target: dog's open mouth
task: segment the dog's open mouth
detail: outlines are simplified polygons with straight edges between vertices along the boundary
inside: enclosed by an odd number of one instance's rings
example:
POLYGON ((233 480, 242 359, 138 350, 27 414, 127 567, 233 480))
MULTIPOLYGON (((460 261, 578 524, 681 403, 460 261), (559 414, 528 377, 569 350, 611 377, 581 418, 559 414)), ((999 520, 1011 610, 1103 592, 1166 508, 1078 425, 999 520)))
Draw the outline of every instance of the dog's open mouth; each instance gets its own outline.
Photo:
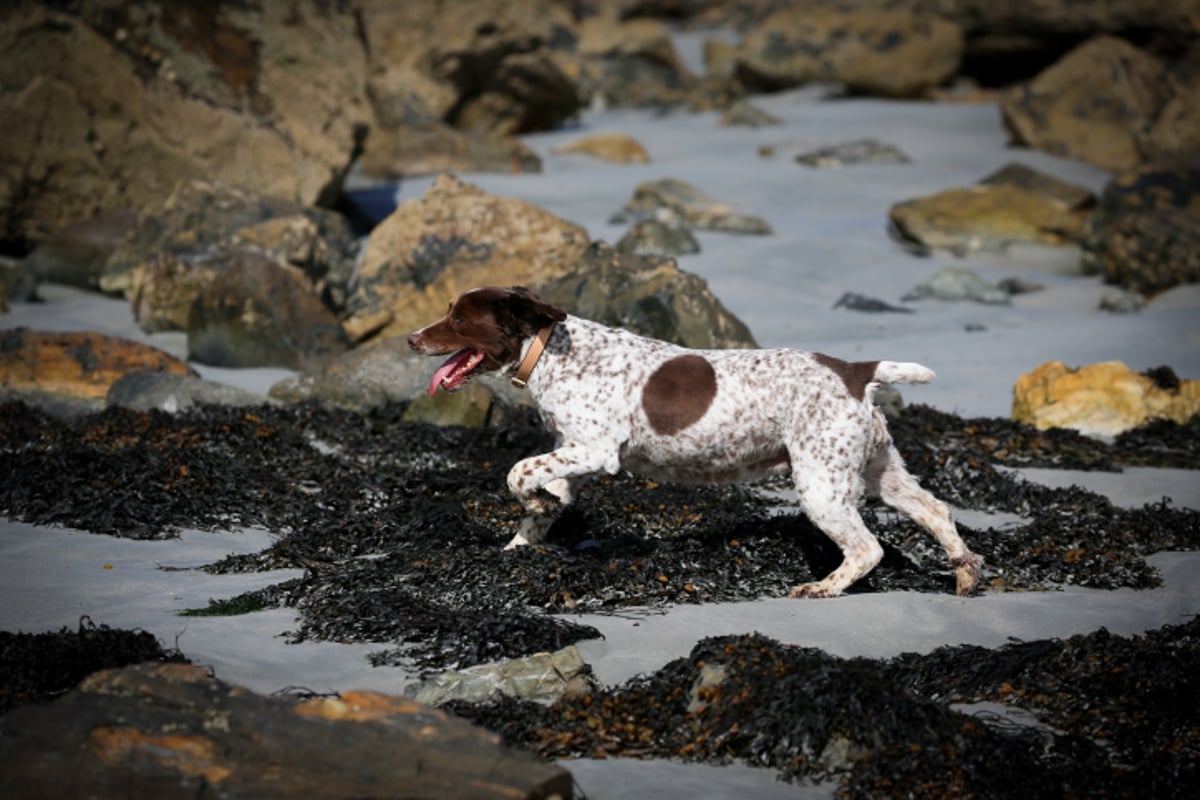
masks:
POLYGON ((448 359, 434 374, 429 385, 428 392, 432 396, 440 389, 451 392, 456 390, 481 369, 484 359, 484 353, 478 350, 470 349, 465 349, 457 352, 448 359))

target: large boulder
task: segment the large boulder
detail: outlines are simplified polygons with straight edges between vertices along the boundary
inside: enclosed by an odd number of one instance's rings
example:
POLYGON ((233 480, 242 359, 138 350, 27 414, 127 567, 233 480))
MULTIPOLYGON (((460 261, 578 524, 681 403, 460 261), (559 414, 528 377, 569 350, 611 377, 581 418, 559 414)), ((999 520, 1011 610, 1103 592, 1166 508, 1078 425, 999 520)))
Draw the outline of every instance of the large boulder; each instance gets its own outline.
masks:
POLYGON ((69 224, 53 232, 36 247, 25 260, 28 267, 38 280, 60 283, 93 290, 98 289, 107 261, 136 223, 138 215, 130 209, 113 209, 101 213, 92 218, 69 224))
POLYGON ((1098 36, 1078 46, 1028 83, 1005 92, 1001 105, 1004 123, 1017 143, 1062 156, 1084 160, 1111 170, 1128 169, 1152 157, 1200 149, 1200 114, 1187 101, 1194 98, 1196 89, 1174 74, 1158 57, 1116 36, 1098 36))
POLYGON ((343 323, 353 342, 372 337, 402 336, 440 317, 450 300, 463 291, 485 284, 537 286, 578 259, 588 244, 587 230, 520 199, 500 198, 451 176, 440 176, 421 198, 403 203, 373 231, 359 266, 357 286, 348 301, 343 323))
POLYGON ((258 253, 249 252, 236 254, 218 267, 207 287, 195 297, 189 308, 187 321, 188 355, 192 360, 211 365, 229 367, 275 366, 299 369, 322 363, 345 352, 349 343, 334 312, 316 297, 302 274, 258 253))
POLYGON ((186 363, 156 348, 136 342, 95 332, 58 333, 11 329, 0 332, 0 398, 19 399, 62 413, 71 413, 101 409, 113 384, 126 375, 136 372, 153 372, 181 376, 196 375, 186 363))
POLYGON ((826 8, 812 8, 806 4, 783 8, 748 30, 739 45, 735 75, 749 91, 772 91, 814 82, 832 82, 844 84, 851 92, 894 97, 915 97, 949 80, 957 71, 963 55, 963 32, 957 24, 931 14, 872 8, 845 11, 826 8))
POLYGON ((1200 411, 1200 380, 1180 380, 1169 370, 1160 368, 1148 374, 1136 373, 1119 361, 1103 362, 1072 369, 1059 361, 1051 361, 1020 377, 1014 386, 1012 412, 1013 418, 1040 428, 1071 428, 1090 435, 1113 436, 1156 419, 1169 419, 1185 424, 1200 411))
POLYGON ((555 50, 572 48, 577 40, 574 19, 563 4, 549 0, 485 0, 465 4, 448 0, 414 0, 398 3, 382 0, 360 0, 356 5, 371 58, 368 92, 380 127, 396 128, 433 118, 463 129, 509 134, 553 128, 575 114, 586 102, 556 60, 555 50))
POLYGON ((212 284, 221 268, 237 253, 258 253, 296 272, 306 280, 311 292, 336 309, 344 300, 357 249, 357 240, 344 218, 333 212, 262 195, 224 183, 196 179, 183 182, 162 201, 143 208, 133 228, 108 258, 99 284, 103 290, 127 295, 140 325, 145 331, 186 330, 192 302, 212 284))
POLYGON ((665 108, 686 105, 696 109, 712 106, 705 96, 700 82, 689 70, 676 50, 669 29, 662 22, 645 18, 623 20, 610 13, 585 19, 580 25, 577 47, 572 52, 557 54, 565 69, 572 76, 582 95, 608 107, 648 107, 665 108))
POLYGON ((366 692, 347 692, 338 697, 319 697, 300 702, 288 697, 265 697, 211 678, 208 669, 185 664, 146 664, 95 673, 54 704, 20 707, 0 718, 0 793, 8 797, 88 798, 93 797, 162 798, 362 797, 523 798, 572 798, 572 778, 566 770, 500 744, 498 737, 454 716, 405 698, 366 692))
POLYGON ((702 278, 679 269, 673 259, 623 254, 604 242, 594 242, 568 271, 537 286, 537 292, 542 298, 575 314, 615 327, 622 327, 643 335, 694 348, 752 348, 757 346, 749 329, 714 296, 702 278))
POLYGON ((0 16, 0 115, 5 119, 5 145, 0 150, 0 238, 10 249, 28 247, 56 229, 112 208, 137 208, 165 197, 180 180, 202 176, 305 204, 334 200, 369 112, 364 92, 365 54, 356 34, 354 15, 340 5, 308 0, 286 3, 186 5, 105 0, 101 2, 54 4, 54 10, 27 2, 0 16))
POLYGON ((1082 244, 1082 262, 1085 272, 1103 274, 1107 280, 1146 295, 1152 295, 1180 284, 1200 282, 1200 156, 1190 156, 1151 163, 1125 171, 1113 178, 1104 189, 1099 204, 1087 223, 1082 244))

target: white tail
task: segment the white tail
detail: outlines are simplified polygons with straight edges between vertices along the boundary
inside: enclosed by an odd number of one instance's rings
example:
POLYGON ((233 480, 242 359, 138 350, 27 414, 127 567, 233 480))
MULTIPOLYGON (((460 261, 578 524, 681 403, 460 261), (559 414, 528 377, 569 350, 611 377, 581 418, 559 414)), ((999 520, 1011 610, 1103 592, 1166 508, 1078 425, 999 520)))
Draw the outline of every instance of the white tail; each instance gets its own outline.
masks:
POLYGON ((935 373, 929 368, 915 362, 903 362, 879 361, 874 374, 875 381, 881 383, 930 383, 936 378, 935 373))

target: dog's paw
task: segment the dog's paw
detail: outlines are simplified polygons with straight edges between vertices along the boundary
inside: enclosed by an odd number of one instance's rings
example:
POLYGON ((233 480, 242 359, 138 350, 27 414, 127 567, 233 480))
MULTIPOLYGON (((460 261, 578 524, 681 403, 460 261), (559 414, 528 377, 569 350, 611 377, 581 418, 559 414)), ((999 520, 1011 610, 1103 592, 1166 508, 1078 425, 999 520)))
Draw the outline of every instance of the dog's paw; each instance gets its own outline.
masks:
POLYGON ((952 563, 955 568, 956 578, 956 591, 959 596, 970 596, 978 593, 980 587, 981 565, 979 558, 969 553, 962 557, 954 559, 952 563))

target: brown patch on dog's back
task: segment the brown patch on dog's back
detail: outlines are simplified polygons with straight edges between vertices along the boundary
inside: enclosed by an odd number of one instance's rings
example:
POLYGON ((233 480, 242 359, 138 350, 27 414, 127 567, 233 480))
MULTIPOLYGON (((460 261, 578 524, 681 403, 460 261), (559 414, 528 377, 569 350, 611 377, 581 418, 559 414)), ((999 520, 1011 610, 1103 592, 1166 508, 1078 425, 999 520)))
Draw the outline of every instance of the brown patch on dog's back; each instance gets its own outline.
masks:
POLYGON ((682 355, 665 362, 651 375, 642 391, 642 406, 652 429, 660 435, 672 435, 692 425, 704 416, 714 399, 717 389, 715 372, 711 364, 700 355, 682 355))
POLYGON ((876 369, 879 361, 849 362, 819 353, 813 353, 815 360, 838 375, 853 398, 860 401, 864 400, 866 385, 874 380, 876 369))

